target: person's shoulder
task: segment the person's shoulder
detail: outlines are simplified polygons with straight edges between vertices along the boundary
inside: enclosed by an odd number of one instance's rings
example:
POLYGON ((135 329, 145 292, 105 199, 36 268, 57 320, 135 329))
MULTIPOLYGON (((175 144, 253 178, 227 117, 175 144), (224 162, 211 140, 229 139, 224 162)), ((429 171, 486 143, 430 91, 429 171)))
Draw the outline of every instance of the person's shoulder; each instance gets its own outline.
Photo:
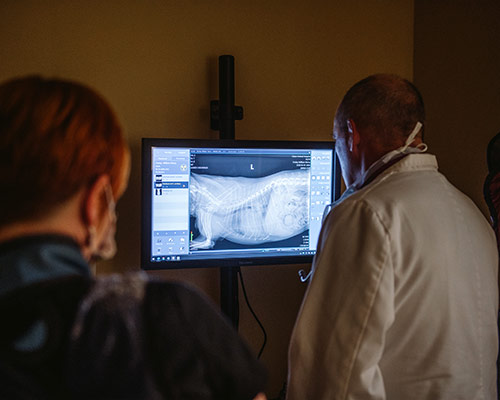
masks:
POLYGON ((159 315, 166 315, 168 311, 190 315, 196 315, 196 311, 202 310, 215 312, 215 306, 210 298, 199 289, 188 283, 162 279, 148 274, 143 271, 124 274, 116 274, 94 278, 90 290, 84 301, 90 306, 97 306, 115 310, 125 307, 126 308, 133 304, 144 307, 143 310, 156 310, 159 315))
POLYGON ((203 293, 196 287, 188 283, 177 281, 168 280, 152 276, 143 271, 135 272, 123 274, 114 274, 102 277, 98 277, 93 280, 93 289, 107 292, 111 292, 117 295, 132 295, 138 298, 143 298, 146 293, 153 292, 165 295, 190 296, 203 296, 203 293))
POLYGON ((394 205, 397 199, 392 195, 379 190, 381 188, 375 188, 370 186, 361 189, 334 206, 327 216, 323 224, 323 231, 331 233, 336 232, 341 236, 345 236, 345 233, 357 227, 361 224, 365 227, 369 225, 375 227, 381 232, 386 231, 392 216, 396 211, 394 205))
POLYGON ((212 301, 207 295, 194 285, 186 282, 169 280, 153 277, 148 277, 146 284, 146 293, 153 296, 174 297, 181 301, 195 300, 205 302, 211 303, 212 301))
POLYGON ((358 191, 348 196, 348 197, 334 205, 330 213, 337 218, 342 216, 349 218, 348 216, 352 214, 356 214, 370 212, 374 206, 371 205, 377 196, 372 193, 368 188, 363 188, 358 191))
POLYGON ((198 288, 190 283, 160 279, 151 276, 147 281, 144 294, 144 304, 145 310, 153 315, 158 315, 162 318, 166 318, 170 319, 176 317, 191 325, 200 326, 206 324, 212 324, 216 323, 224 325, 230 325, 227 319, 221 312, 212 299, 198 288))
MULTIPOLYGON (((170 280, 161 278, 154 276, 146 276, 145 278, 149 287, 154 288, 160 290, 166 290, 175 291, 181 293, 200 293, 200 290, 195 286, 193 284, 182 281, 170 280)), ((142 276, 144 280, 144 275, 142 275, 142 276)))

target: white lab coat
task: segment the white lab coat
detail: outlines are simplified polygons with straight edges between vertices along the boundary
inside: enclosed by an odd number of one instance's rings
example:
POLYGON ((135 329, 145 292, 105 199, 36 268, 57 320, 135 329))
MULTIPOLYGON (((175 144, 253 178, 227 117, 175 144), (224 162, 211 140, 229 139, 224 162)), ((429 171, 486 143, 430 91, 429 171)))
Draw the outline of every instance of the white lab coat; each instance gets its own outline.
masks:
POLYGON ((455 400, 496 399, 496 381, 498 289, 498 257, 494 233, 484 217, 470 199, 450 184, 438 171, 435 156, 427 154, 413 154, 407 156, 384 171, 369 184, 333 208, 324 222, 313 267, 314 272, 293 331, 289 352, 288 400, 357 399, 431 400, 444 399, 455 400))

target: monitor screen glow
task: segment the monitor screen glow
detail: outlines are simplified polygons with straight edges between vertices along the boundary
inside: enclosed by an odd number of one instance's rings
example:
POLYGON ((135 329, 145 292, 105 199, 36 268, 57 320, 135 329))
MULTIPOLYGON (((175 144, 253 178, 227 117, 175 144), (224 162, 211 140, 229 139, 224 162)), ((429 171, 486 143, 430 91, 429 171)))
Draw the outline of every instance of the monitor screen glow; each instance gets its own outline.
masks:
POLYGON ((254 265, 310 262, 315 253, 324 208, 333 201, 339 181, 333 142, 253 141, 223 141, 160 139, 143 139, 141 264, 144 269, 254 265))

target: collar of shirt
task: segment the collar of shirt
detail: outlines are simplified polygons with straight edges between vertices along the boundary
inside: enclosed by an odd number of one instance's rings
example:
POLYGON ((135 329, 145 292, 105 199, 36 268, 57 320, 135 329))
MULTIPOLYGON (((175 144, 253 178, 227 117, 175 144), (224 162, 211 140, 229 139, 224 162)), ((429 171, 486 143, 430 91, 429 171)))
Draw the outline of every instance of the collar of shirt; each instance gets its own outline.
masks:
POLYGON ((77 243, 69 237, 56 235, 38 235, 14 239, 0 244, 0 295, 28 285, 53 279, 77 275, 90 277, 91 273, 87 262, 83 257, 77 243))

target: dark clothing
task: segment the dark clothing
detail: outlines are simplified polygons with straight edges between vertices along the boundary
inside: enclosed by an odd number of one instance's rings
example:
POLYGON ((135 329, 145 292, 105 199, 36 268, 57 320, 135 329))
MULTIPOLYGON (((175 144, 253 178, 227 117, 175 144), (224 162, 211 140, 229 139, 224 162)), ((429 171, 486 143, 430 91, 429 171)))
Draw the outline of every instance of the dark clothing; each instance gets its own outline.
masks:
POLYGON ((93 280, 76 244, 67 238, 46 236, 22 239, 0 245, 0 317, 9 323, 0 330, 0 398, 19 399, 70 398, 87 399, 252 399, 258 392, 263 391, 266 378, 263 368, 250 352, 231 326, 199 292, 182 284, 148 279, 146 275, 114 276, 93 280))
POLYGON ((45 282, 53 279, 79 276, 89 278, 91 275, 88 264, 82 256, 78 244, 68 237, 53 235, 46 235, 42 236, 31 236, 0 243, 0 296, 16 289, 23 288, 31 284, 45 282))

